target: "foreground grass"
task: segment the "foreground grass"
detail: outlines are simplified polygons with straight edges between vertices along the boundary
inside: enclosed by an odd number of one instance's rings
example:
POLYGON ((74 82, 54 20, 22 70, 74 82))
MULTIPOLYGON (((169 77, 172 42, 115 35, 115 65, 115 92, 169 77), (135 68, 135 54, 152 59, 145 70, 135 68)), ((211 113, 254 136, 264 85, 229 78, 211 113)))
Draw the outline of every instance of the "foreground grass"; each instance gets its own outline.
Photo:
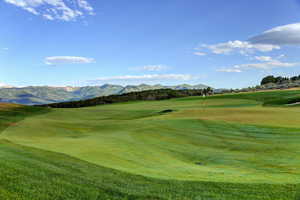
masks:
MULTIPOLYGON (((9 199, 51 199, 51 195, 56 194, 55 199, 208 199, 212 200, 225 199, 279 199, 295 199, 300 178, 300 134, 300 107, 266 107, 267 103, 282 96, 287 99, 297 97, 300 91, 278 91, 215 96, 207 98, 196 97, 150 102, 133 102, 78 109, 65 109, 37 110, 23 116, 24 120, 13 124, 3 123, 7 128, 2 130, 0 149, 0 167, 0 194, 9 199), (167 109, 174 111, 163 114, 160 112, 167 109), (38 193, 39 197, 29 196, 38 193)), ((19 121, 13 117, 23 115, 13 115, 12 120, 19 121)), ((3 116, 11 113, 4 111, 3 116)))
POLYGON ((162 180, 138 176, 102 167, 95 165, 57 153, 53 153, 32 148, 25 147, 1 140, 0 143, 0 200, 63 200, 67 199, 78 200, 135 200, 139 199, 154 200, 164 199, 173 200, 201 199, 206 200, 275 200, 294 200, 296 197, 297 185, 293 184, 246 184, 203 182, 178 181, 174 180, 162 180))
POLYGON ((76 109, 57 109, 43 115, 31 116, 2 132, 1 137, 15 143, 65 154, 102 166, 140 175, 161 179, 176 179, 180 180, 253 183, 295 183, 299 181, 300 165, 299 151, 300 131, 300 114, 299 109, 291 108, 274 108, 262 107, 258 101, 238 99, 209 99, 205 100, 201 97, 188 98, 164 101, 148 102, 135 102, 76 109), (175 112, 164 114, 159 114, 159 112, 166 109, 171 109, 175 112))

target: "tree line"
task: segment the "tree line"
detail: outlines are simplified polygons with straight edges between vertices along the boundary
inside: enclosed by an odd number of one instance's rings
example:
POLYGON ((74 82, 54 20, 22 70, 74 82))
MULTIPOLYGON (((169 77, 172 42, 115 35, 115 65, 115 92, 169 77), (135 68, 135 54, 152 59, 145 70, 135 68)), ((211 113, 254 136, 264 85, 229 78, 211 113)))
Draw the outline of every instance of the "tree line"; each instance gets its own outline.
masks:
POLYGON ((300 75, 298 76, 288 77, 284 77, 280 76, 276 77, 272 75, 271 75, 264 77, 261 81, 261 85, 265 85, 271 83, 277 84, 281 84, 293 82, 298 81, 300 80, 300 75))
POLYGON ((85 100, 66 102, 48 104, 42 105, 38 105, 43 107, 60 108, 76 108, 92 106, 108 104, 124 102, 132 101, 147 100, 164 100, 174 98, 186 97, 191 96, 205 96, 213 94, 213 89, 209 87, 204 89, 186 90, 182 90, 162 89, 152 90, 137 92, 132 92, 124 94, 118 95, 114 95, 98 97, 96 98, 85 100))

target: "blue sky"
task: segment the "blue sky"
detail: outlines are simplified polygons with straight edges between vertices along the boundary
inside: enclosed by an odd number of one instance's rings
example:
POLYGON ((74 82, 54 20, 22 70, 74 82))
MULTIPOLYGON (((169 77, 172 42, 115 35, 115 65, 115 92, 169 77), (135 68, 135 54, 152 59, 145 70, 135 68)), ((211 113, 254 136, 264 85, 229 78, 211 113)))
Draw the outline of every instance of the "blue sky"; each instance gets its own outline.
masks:
POLYGON ((236 88, 259 84, 260 79, 264 76, 270 74, 288 76, 300 74, 300 0, 294 0, 149 0, 133 0, 129 1, 113 0, 106 1, 94 0, 0 0, 0 22, 3 26, 0 30, 0 85, 13 85, 17 86, 40 85, 62 86, 67 85, 100 85, 106 83, 127 85, 145 83, 171 85, 185 83, 195 84, 202 83, 218 88, 236 88))

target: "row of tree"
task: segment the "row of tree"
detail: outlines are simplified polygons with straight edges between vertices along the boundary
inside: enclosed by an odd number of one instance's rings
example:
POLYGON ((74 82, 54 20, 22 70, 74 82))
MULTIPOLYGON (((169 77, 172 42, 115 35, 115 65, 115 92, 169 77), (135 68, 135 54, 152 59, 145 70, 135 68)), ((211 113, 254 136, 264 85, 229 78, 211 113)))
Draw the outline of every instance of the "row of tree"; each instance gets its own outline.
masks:
POLYGON ((288 77, 284 77, 280 76, 276 77, 272 75, 268 76, 267 76, 262 79, 261 84, 261 85, 265 85, 271 83, 278 84, 282 84, 286 83, 293 82, 300 80, 300 75, 298 76, 288 77))
POLYGON ((133 92, 119 95, 115 95, 105 96, 95 98, 86 100, 74 101, 70 102, 54 103, 52 104, 38 105, 43 107, 62 108, 75 108, 93 106, 99 105, 116 103, 132 101, 145 100, 162 100, 174 98, 193 96, 205 96, 213 94, 213 89, 209 87, 208 88, 197 90, 180 90, 164 89, 152 90, 137 92, 133 92))

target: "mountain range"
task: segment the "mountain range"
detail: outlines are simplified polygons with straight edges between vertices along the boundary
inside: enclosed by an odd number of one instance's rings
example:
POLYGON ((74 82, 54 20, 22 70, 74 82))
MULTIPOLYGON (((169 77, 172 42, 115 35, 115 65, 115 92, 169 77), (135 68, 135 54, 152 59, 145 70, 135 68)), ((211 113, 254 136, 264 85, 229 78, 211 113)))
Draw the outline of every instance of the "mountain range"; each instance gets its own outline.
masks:
POLYGON ((97 86, 71 87, 73 86, 60 87, 42 86, 14 87, 0 87, 0 102, 5 102, 21 104, 30 105, 47 104, 60 102, 81 100, 110 95, 141 91, 157 89, 165 89, 167 88, 176 90, 195 89, 201 89, 209 87, 209 86, 201 84, 196 85, 192 85, 184 84, 174 86, 152 85, 143 84, 137 85, 130 85, 126 86, 106 84, 105 85, 97 86))

